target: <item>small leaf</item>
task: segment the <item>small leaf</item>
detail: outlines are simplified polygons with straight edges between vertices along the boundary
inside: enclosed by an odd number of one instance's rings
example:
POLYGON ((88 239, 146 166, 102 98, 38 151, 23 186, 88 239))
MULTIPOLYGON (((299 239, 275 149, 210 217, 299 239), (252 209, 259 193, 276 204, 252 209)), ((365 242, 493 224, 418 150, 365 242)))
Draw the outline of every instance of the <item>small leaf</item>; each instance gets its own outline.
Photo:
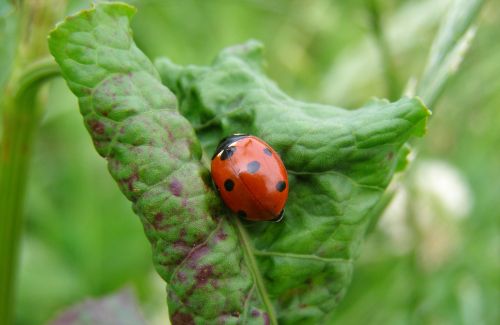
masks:
POLYGON ((145 325, 146 323, 140 311, 139 307, 131 291, 127 289, 112 295, 98 299, 89 299, 81 303, 74 306, 63 312, 52 321, 49 325, 141 325, 145 325))

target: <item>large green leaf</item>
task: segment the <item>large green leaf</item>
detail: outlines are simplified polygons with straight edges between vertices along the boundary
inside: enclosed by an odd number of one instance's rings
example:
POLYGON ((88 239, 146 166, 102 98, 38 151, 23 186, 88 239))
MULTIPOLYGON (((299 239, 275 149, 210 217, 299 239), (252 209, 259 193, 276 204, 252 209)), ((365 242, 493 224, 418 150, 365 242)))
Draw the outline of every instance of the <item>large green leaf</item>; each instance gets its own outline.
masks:
POLYGON ((176 98, 160 81, 154 66, 134 44, 129 27, 129 20, 136 10, 126 4, 101 4, 94 8, 68 18, 50 34, 49 46, 70 88, 78 98, 82 115, 99 154, 107 159, 110 172, 127 198, 133 202, 133 209, 140 217, 152 246, 155 266, 159 274, 170 284, 168 300, 174 322, 181 323, 191 321, 198 322, 246 319, 250 314, 258 316, 251 318, 256 322, 264 323, 267 316, 249 269, 244 261, 242 248, 238 246, 238 236, 221 211, 219 201, 209 185, 208 170, 200 163, 201 147, 188 121, 176 111, 176 98))
POLYGON ((369 213, 379 201, 396 169, 405 165, 407 149, 404 145, 410 136, 423 134, 429 112, 418 99, 404 98, 394 103, 375 99, 361 109, 351 111, 331 106, 305 103, 291 99, 262 73, 262 45, 252 40, 245 44, 225 49, 210 67, 180 67, 165 59, 157 60, 157 67, 164 82, 178 97, 181 112, 192 122, 208 152, 212 151, 218 139, 227 134, 242 132, 256 134, 270 143, 280 154, 287 168, 290 179, 290 195, 286 210, 286 217, 282 223, 248 223, 246 227, 252 242, 251 254, 256 255, 259 271, 263 275, 267 294, 272 298, 281 323, 317 323, 330 313, 342 297, 349 283, 352 271, 352 261, 356 257, 369 221, 369 213))
POLYGON ((261 45, 253 42, 224 50, 210 67, 179 67, 165 59, 159 60, 156 69, 134 44, 128 23, 135 10, 127 4, 102 4, 67 19, 49 36, 50 49, 71 89, 79 99, 81 112, 99 154, 108 160, 110 172, 142 221, 152 246, 156 269, 168 284, 168 303, 173 323, 317 323, 331 317, 332 310, 342 297, 350 280, 353 260, 358 253, 369 219, 369 212, 379 201, 394 172, 403 165, 407 151, 404 145, 410 136, 423 134, 429 112, 418 99, 405 98, 395 103, 374 100, 361 109, 350 111, 330 106, 304 103, 291 99, 277 88, 261 71, 261 45), (233 132, 248 132, 262 137, 280 153, 290 174, 290 196, 284 221, 280 223, 242 223, 225 209, 211 188, 206 161, 220 138, 233 132), (160 81, 159 74, 167 86, 174 91, 180 104, 177 111, 175 97, 160 81))

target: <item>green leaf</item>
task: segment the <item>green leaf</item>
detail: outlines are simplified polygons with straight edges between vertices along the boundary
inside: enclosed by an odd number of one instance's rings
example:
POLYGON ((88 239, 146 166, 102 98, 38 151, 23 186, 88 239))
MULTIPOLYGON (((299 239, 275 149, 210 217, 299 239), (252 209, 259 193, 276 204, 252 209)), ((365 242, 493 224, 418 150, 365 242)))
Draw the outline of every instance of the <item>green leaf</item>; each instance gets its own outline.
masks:
POLYGON ((135 10, 126 4, 102 4, 69 18, 51 33, 49 41, 50 48, 69 86, 78 98, 82 115, 99 154, 108 160, 110 172, 142 221, 152 247, 156 269, 168 284, 168 303, 173 323, 307 323, 316 324, 328 319, 347 288, 352 272, 352 264, 370 222, 368 213, 377 205, 394 172, 402 167, 407 149, 402 149, 410 136, 423 134, 429 112, 418 99, 405 98, 393 103, 375 99, 361 109, 350 111, 330 106, 304 103, 291 99, 261 72, 262 46, 254 41, 224 50, 210 67, 180 67, 167 60, 158 60, 157 70, 134 44, 128 23, 135 10), (247 132, 262 137, 280 153, 289 172, 290 194, 285 220, 280 223, 242 223, 225 209, 211 187, 206 162, 221 137, 236 132, 247 132), (174 91, 179 102, 178 111, 174 95, 160 82, 159 74, 167 86, 174 91))
POLYGON ((176 98, 160 81, 154 66, 134 44, 128 22, 136 10, 121 3, 108 4, 104 3, 66 19, 49 36, 49 46, 70 88, 77 97, 85 123, 99 154, 108 160, 109 171, 126 197, 133 202, 133 209, 140 218, 152 247, 155 266, 158 272, 168 284, 168 301, 173 323, 192 322, 201 323, 247 321, 251 323, 265 323, 268 315, 255 288, 256 284, 245 261, 235 228, 231 226, 221 210, 221 204, 209 184, 208 170, 200 163, 201 147, 189 122, 176 110, 176 98))
POLYGON ((145 325, 146 323, 139 309, 139 307, 130 289, 125 289, 115 294, 99 299, 89 299, 77 305, 70 308, 62 313, 49 323, 51 325, 129 325, 145 325))
POLYGON ((426 119, 430 113, 418 99, 404 98, 394 103, 381 100, 373 100, 362 108, 351 111, 331 106, 300 102, 287 96, 262 73, 262 46, 259 42, 251 41, 242 45, 229 48, 221 53, 210 67, 180 67, 165 59, 158 60, 156 65, 164 82, 178 97, 181 113, 191 121, 203 143, 206 152, 211 153, 219 138, 232 133, 252 133, 269 142, 280 154, 288 170, 290 181, 290 192, 284 221, 280 223, 248 223, 245 228, 252 242, 250 252, 257 257, 259 271, 263 277, 268 295, 273 299, 280 323, 305 323, 318 324, 327 319, 344 294, 352 274, 352 262, 358 254, 360 245, 370 221, 370 212, 375 209, 395 171, 403 168, 408 150, 404 143, 413 135, 424 135, 426 119))

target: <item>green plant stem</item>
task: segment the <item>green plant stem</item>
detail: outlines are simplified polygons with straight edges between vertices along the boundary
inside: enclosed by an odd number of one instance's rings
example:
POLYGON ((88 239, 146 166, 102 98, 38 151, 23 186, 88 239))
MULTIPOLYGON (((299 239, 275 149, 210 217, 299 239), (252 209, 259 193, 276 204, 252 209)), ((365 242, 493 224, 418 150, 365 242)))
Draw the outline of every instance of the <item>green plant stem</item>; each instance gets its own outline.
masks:
POLYGON ((433 42, 425 68, 415 94, 421 97, 428 107, 432 110, 449 81, 457 71, 475 35, 475 29, 473 25, 477 18, 486 0, 455 0, 451 5, 447 15, 444 19, 441 25, 437 35, 433 42))
MULTIPOLYGON (((449 81, 457 71, 475 35, 475 27, 472 26, 486 0, 455 0, 452 4, 447 16, 445 17, 435 38, 421 79, 416 90, 416 94, 421 97, 425 104, 433 110, 437 102, 449 81)), ((390 63, 390 58, 388 48, 384 50, 385 42, 380 25, 380 18, 376 0, 370 0, 369 5, 372 18, 373 31, 378 41, 379 47, 384 57, 386 57, 386 62, 390 63)), ((379 203, 374 209, 371 218, 373 218, 367 232, 370 233, 376 225, 380 216, 392 200, 395 192, 387 192, 379 203)), ((390 84, 389 74, 386 70, 386 78, 390 84)), ((386 64, 386 69, 391 66, 386 64)), ((411 90, 412 95, 415 90, 411 90)), ((413 88, 414 85, 408 88, 413 88)))
MULTIPOLYGON (((408 289, 410 294, 408 304, 408 324, 419 324, 421 321, 418 316, 418 312, 425 296, 422 288, 425 287, 426 280, 421 265, 419 253, 419 245, 425 241, 425 235, 420 226, 417 219, 419 215, 418 213, 419 207, 416 200, 408 200, 406 203, 407 218, 412 240, 412 248, 404 260, 408 268, 408 272, 413 280, 408 289)), ((415 179, 407 183, 408 197, 413 198, 418 198, 418 193, 415 187, 415 179)))
POLYGON ((23 204, 27 180, 27 175, 35 133, 41 117, 41 112, 38 108, 37 95, 40 85, 49 78, 58 74, 58 68, 51 59, 38 61, 26 69, 19 79, 17 88, 11 93, 7 92, 4 99, 3 116, 3 126, 0 157, 0 207, 1 211, 0 228, 0 289, 0 324, 11 324, 13 319, 14 295, 20 237, 23 223, 23 204))
POLYGON ((391 188, 386 190, 386 191, 379 201, 372 209, 369 213, 368 216, 369 223, 366 229, 365 235, 368 235, 372 233, 377 225, 382 215, 390 204, 395 196, 398 190, 391 188))
POLYGON ((2 210, 2 225, 0 229, 0 285, 2 289, 0 295, 0 324, 10 324, 12 320, 12 315, 16 267, 20 235, 22 227, 22 204, 25 191, 26 175, 32 143, 35 120, 28 110, 21 113, 5 113, 3 119, 3 136, 0 166, 1 170, 0 185, 0 206, 2 210))
POLYGON ((371 0, 367 2, 371 28, 373 34, 380 54, 387 90, 387 97, 391 100, 395 100, 400 97, 401 91, 401 87, 398 79, 397 72, 386 37, 383 31, 381 14, 380 13, 380 9, 377 0, 371 0))
POLYGON ((7 325, 13 324, 15 301, 16 280, 19 246, 23 222, 23 203, 32 148, 36 131, 41 115, 38 97, 38 90, 45 81, 57 74, 59 70, 52 59, 41 59, 48 57, 47 34, 65 10, 65 0, 27 0, 13 2, 17 19, 16 50, 10 77, 0 99, 0 109, 3 115, 2 137, 0 141, 0 325, 7 325))
POLYGON ((422 82, 418 91, 418 94, 427 105, 433 109, 438 100, 444 91, 449 82, 457 72, 460 64, 469 48, 471 43, 475 36, 475 32, 476 28, 471 27, 459 41, 439 67, 437 67, 433 73, 433 78, 427 78, 425 82, 422 82))
POLYGON ((263 303, 267 308, 270 324, 274 325, 278 325, 277 318, 275 312, 274 307, 270 299, 265 286, 254 256, 253 247, 244 227, 238 219, 234 219, 240 240, 244 255, 245 260, 253 276, 258 290, 263 303))

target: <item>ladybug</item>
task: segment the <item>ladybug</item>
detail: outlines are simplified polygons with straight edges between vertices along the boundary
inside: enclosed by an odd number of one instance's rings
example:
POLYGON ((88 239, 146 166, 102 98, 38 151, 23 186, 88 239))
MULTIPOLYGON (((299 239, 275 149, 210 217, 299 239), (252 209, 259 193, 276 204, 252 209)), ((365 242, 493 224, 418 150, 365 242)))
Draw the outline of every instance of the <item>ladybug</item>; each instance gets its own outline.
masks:
POLYGON ((278 154, 264 141, 254 136, 243 134, 235 134, 221 140, 212 158, 211 165, 211 175, 214 183, 220 195, 227 206, 241 218, 254 221, 280 221, 284 213, 284 208, 288 195, 288 181, 287 172, 278 154))

